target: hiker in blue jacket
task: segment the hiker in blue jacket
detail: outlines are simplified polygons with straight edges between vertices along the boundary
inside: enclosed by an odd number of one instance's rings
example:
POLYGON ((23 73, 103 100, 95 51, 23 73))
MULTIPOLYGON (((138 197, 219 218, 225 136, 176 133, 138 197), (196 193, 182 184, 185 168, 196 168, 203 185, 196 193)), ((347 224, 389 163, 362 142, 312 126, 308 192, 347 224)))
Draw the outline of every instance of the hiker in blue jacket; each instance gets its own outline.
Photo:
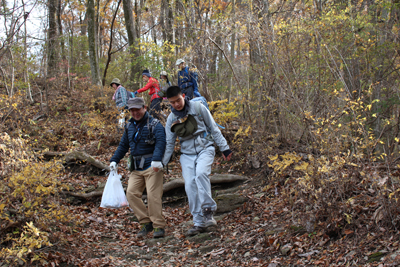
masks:
POLYGON ((136 97, 128 100, 127 104, 132 117, 127 124, 119 145, 110 161, 110 169, 115 170, 120 161, 130 149, 131 167, 132 170, 129 178, 126 196, 130 206, 133 210, 141 225, 141 230, 136 237, 144 237, 150 232, 154 230, 153 237, 158 238, 164 236, 166 223, 162 213, 163 177, 163 170, 162 159, 165 151, 166 139, 165 131, 163 125, 149 115, 146 109, 144 98, 136 97), (142 194, 145 187, 147 192, 148 209, 142 201, 142 194))
POLYGON ((178 59, 176 62, 176 67, 177 65, 179 70, 178 73, 178 85, 180 88, 183 94, 190 99, 201 96, 201 95, 198 90, 198 84, 196 78, 196 73, 192 71, 185 65, 185 61, 182 59, 178 59))
POLYGON ((208 109, 203 104, 198 101, 190 100, 182 96, 182 92, 178 86, 171 86, 166 90, 166 95, 171 106, 171 113, 168 117, 165 128, 166 134, 166 150, 162 162, 165 167, 168 163, 174 151, 176 137, 179 136, 181 151, 180 161, 182 169, 182 173, 185 183, 185 190, 188 198, 190 211, 193 217, 194 226, 188 231, 187 235, 195 235, 205 231, 207 227, 216 226, 217 223, 213 217, 213 213, 217 210, 217 203, 212 199, 210 178, 211 168, 215 155, 214 141, 217 144, 225 160, 230 160, 232 153, 228 145, 226 140, 220 131, 208 109))

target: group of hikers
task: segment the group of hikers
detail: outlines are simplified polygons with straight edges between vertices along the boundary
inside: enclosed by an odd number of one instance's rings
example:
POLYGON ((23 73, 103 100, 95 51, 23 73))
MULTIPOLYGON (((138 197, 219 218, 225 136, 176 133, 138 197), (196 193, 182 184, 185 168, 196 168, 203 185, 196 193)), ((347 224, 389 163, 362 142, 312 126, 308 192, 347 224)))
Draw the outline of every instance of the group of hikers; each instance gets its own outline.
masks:
POLYGON ((143 78, 147 85, 132 94, 136 95, 150 89, 151 98, 150 112, 147 111, 147 105, 142 97, 128 97, 127 93, 120 90, 121 84, 114 79, 111 84, 116 90, 113 97, 118 107, 124 100, 131 117, 125 125, 125 130, 118 147, 111 159, 110 170, 117 170, 117 165, 130 149, 130 173, 126 194, 127 200, 142 227, 136 237, 144 237, 153 231, 153 238, 164 237, 166 222, 162 214, 163 176, 163 168, 168 164, 174 151, 176 138, 179 138, 181 149, 180 163, 185 184, 185 190, 188 198, 190 211, 193 217, 193 226, 186 233, 191 236, 204 232, 209 227, 218 225, 213 215, 217 208, 217 204, 212 198, 210 178, 211 168, 215 155, 214 141, 222 152, 224 160, 230 160, 232 152, 207 107, 192 97, 201 97, 198 91, 197 83, 183 60, 179 59, 176 63, 179 68, 178 77, 178 86, 171 85, 165 72, 161 72, 162 83, 158 83, 147 70, 143 72, 143 78), (166 121, 165 128, 153 115, 164 96, 171 106, 171 112, 166 121), (147 209, 141 198, 145 187, 147 192, 147 209))
MULTIPOLYGON (((172 85, 165 70, 161 72, 159 82, 156 78, 152 77, 149 70, 144 70, 142 74, 142 78, 145 84, 145 86, 132 93, 128 91, 122 86, 120 81, 118 78, 114 78, 110 84, 115 90, 113 97, 117 107, 120 111, 122 117, 124 117, 124 112, 127 108, 127 101, 131 96, 135 96, 148 90, 151 97, 149 110, 151 115, 156 118, 160 119, 162 118, 161 114, 162 110, 161 104, 167 88, 172 85)), ((202 97, 198 90, 197 77, 197 73, 190 70, 183 59, 178 59, 176 63, 179 70, 178 73, 178 85, 182 90, 183 94, 190 99, 194 97, 202 97)))

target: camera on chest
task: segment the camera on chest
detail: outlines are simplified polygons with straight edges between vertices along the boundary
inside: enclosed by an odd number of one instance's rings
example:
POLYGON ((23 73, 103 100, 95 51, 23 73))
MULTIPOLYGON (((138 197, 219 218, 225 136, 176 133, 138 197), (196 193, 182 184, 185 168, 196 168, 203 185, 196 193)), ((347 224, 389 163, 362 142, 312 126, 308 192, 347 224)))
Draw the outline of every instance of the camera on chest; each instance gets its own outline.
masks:
POLYGON ((145 141, 146 144, 150 145, 154 145, 155 143, 155 138, 153 133, 149 133, 149 135, 148 135, 146 140, 145 141))

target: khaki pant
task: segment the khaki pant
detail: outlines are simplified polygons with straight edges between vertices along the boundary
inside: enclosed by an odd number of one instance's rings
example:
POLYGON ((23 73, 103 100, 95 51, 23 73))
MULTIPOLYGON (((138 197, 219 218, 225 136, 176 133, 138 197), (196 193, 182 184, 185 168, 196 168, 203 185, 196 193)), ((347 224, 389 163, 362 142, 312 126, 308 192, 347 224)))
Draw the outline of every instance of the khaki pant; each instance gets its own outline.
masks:
POLYGON ((146 223, 153 222, 153 228, 164 228, 166 224, 162 214, 162 206, 163 184, 163 171, 155 172, 150 166, 147 170, 141 171, 133 171, 129 177, 128 186, 126 193, 127 199, 136 216, 141 224, 146 223), (142 195, 145 188, 147 192, 148 207, 147 209, 142 200, 142 195))

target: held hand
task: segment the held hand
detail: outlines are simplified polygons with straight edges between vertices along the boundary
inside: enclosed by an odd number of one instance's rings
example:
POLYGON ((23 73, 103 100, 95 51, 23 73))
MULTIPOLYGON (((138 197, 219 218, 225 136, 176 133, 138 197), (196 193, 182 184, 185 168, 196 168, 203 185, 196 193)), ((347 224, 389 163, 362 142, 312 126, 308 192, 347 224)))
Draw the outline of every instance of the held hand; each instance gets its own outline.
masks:
POLYGON ((135 97, 138 93, 136 90, 134 93, 135 97))
POLYGON ((233 152, 232 152, 227 156, 226 157, 223 153, 223 156, 224 160, 229 161, 231 159, 233 152))
POLYGON ((113 171, 117 169, 117 165, 116 162, 111 162, 110 166, 110 170, 113 171))
POLYGON ((159 170, 158 168, 154 168, 153 166, 153 170, 156 172, 160 171, 159 170))

